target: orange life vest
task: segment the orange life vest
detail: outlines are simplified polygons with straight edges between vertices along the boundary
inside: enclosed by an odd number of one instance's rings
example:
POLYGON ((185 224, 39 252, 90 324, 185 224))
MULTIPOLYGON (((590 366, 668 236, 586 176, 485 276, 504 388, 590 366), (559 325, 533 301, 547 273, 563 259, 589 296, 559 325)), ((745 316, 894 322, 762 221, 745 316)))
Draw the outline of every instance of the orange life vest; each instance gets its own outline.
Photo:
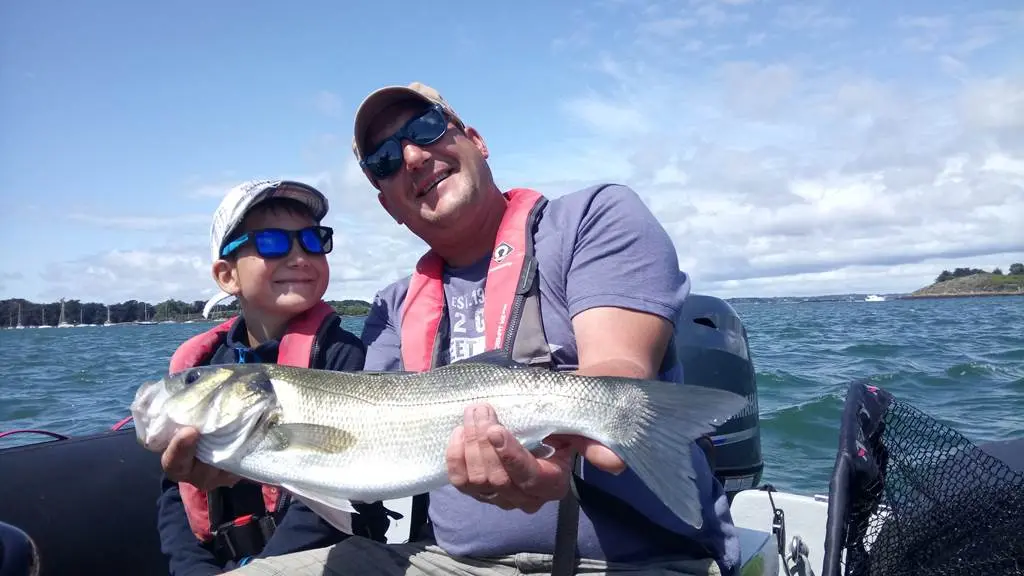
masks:
MULTIPOLYGON (((533 237, 539 213, 547 201, 540 193, 529 189, 512 189, 506 193, 508 204, 496 237, 484 288, 485 351, 503 350, 505 357, 516 362, 556 368, 544 333, 540 310, 538 266, 533 249, 533 237)), ((400 342, 403 369, 418 372, 435 368, 442 351, 440 332, 447 329, 447 307, 443 282, 444 260, 431 250, 420 258, 412 275, 401 313, 400 342)), ((693 551, 695 558, 709 557, 704 547, 647 519, 608 490, 588 485, 576 471, 573 475, 574 489, 592 507, 601 506, 611 516, 628 517, 638 526, 649 526, 652 535, 667 538, 682 550, 693 551)), ((576 530, 579 505, 573 491, 559 502, 558 521, 560 532, 564 521, 568 530, 576 530)), ((428 494, 413 496, 411 534, 417 534, 420 526, 428 522, 428 494)), ((574 554, 573 547, 559 547, 555 557, 574 554)), ((627 485, 617 488, 616 492, 632 491, 634 487, 627 485)), ((589 467, 582 459, 578 459, 578 466, 589 467)), ((575 543, 575 536, 566 541, 575 543)))
MULTIPOLYGON (((548 200, 534 190, 519 188, 505 193, 508 203, 496 236, 484 290, 485 350, 502 349, 514 361, 530 364, 549 364, 551 360, 550 349, 544 336, 540 313, 539 282, 532 238, 538 215, 548 200)), ((401 313, 401 353, 403 369, 410 371, 426 371, 436 366, 442 341, 438 331, 446 329, 447 310, 443 282, 444 260, 433 251, 429 251, 420 258, 412 275, 401 313)))
MULTIPOLYGON (((279 344, 277 364, 301 367, 310 367, 317 336, 322 326, 334 318, 335 310, 322 299, 317 305, 296 317, 290 322, 279 344)), ((170 360, 169 372, 174 373, 201 364, 211 357, 236 321, 236 316, 209 330, 190 338, 177 349, 170 360)), ((179 489, 181 497, 192 532, 201 542, 209 542, 213 537, 213 528, 210 523, 208 493, 187 482, 179 482, 179 489)), ((277 511, 281 490, 273 486, 263 485, 262 490, 263 501, 268 513, 277 511)))

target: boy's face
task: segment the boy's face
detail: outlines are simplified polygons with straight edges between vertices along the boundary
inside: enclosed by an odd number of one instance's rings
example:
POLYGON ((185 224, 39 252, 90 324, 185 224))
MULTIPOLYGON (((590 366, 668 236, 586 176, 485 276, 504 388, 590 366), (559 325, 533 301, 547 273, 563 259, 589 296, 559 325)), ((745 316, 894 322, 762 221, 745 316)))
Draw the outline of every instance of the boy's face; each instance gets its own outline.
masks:
MULTIPOLYGON (((247 314, 261 314, 276 318, 291 317, 303 312, 315 305, 324 296, 329 280, 329 266, 325 255, 313 255, 304 251, 293 237, 290 253, 284 257, 266 259, 260 256, 250 241, 237 250, 234 262, 220 259, 214 267, 214 276, 224 291, 234 295, 244 301, 247 314)), ((317 224, 313 219, 285 210, 261 210, 257 208, 247 216, 239 233, 265 228, 280 228, 288 230, 297 230, 317 224)))

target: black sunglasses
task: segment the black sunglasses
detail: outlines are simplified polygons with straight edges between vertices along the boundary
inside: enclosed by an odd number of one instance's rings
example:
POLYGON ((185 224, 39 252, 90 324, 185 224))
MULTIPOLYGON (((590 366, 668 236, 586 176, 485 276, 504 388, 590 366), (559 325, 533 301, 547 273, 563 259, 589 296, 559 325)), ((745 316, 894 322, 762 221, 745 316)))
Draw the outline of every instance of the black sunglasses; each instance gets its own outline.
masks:
POLYGON ((325 226, 311 226, 298 230, 288 230, 276 228, 269 228, 250 231, 234 239, 229 243, 225 245, 221 252, 223 258, 242 247, 246 242, 252 242, 257 252, 261 257, 270 259, 285 257, 291 250, 293 238, 297 238, 302 249, 310 255, 325 255, 331 252, 333 245, 333 229, 325 226))
POLYGON ((389 177, 399 169, 404 161, 402 150, 401 140, 407 139, 419 146, 427 146, 439 140, 447 132, 448 120, 440 105, 433 105, 427 111, 411 119, 364 158, 359 165, 366 168, 377 178, 381 179, 389 177))

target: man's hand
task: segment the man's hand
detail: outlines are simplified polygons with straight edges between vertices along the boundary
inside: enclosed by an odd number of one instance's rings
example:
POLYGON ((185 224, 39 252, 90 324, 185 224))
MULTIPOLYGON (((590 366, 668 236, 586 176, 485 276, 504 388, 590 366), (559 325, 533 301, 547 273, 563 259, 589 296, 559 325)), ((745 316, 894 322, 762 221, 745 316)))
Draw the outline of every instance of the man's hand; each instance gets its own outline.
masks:
POLYGON ((224 486, 232 486, 241 479, 237 476, 213 467, 196 459, 196 449, 199 438, 199 433, 197 429, 189 427, 177 431, 169 443, 168 447, 161 455, 161 467, 170 480, 178 482, 187 482, 202 490, 207 491, 224 486))
POLYGON ((597 467, 612 473, 618 473, 625 469, 625 463, 609 449, 589 439, 565 435, 552 435, 544 442, 556 450, 548 459, 538 459, 519 443, 507 429, 501 426, 492 407, 484 403, 468 406, 464 412, 464 424, 453 432, 446 455, 450 482, 459 490, 481 501, 493 504, 507 510, 520 509, 528 513, 535 513, 546 502, 562 499, 568 491, 573 454, 577 451, 597 467))
MULTIPOLYGON (((554 435, 543 441, 557 451, 548 459, 538 459, 521 445, 498 421, 494 410, 486 405, 472 405, 464 411, 464 425, 453 432, 446 455, 450 482, 459 490, 481 501, 491 503, 505 509, 520 509, 530 513, 536 512, 545 502, 561 499, 567 493, 573 453, 577 452, 596 467, 614 474, 621 473, 627 466, 614 452, 592 440, 576 436, 554 435)), ((612 307, 597 307, 577 314, 572 320, 580 364, 576 374, 592 376, 619 376, 642 379, 655 377, 672 333, 672 324, 660 316, 612 307)))

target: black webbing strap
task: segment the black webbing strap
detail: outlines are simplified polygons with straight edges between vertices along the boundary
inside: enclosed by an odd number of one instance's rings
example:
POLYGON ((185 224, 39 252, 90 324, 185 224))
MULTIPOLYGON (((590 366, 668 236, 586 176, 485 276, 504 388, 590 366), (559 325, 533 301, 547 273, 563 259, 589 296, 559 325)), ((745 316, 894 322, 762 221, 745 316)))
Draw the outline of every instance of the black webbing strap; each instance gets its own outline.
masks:
POLYGON ((580 455, 574 454, 573 469, 574 473, 570 475, 570 490, 567 494, 559 503, 557 518, 555 546, 551 576, 572 576, 575 572, 577 560, 577 544, 579 513, 580 509, 574 481, 576 469, 581 465, 580 455))
POLYGON ((642 533, 655 547, 670 550, 675 554, 695 559, 715 559, 713 551, 699 542, 670 530, 649 519, 623 500, 603 490, 585 482, 580 478, 583 459, 576 455, 574 473, 570 481, 571 491, 560 503, 556 531, 556 541, 552 576, 570 576, 574 574, 577 555, 576 544, 580 506, 581 501, 591 509, 600 510, 602 515, 633 527, 638 533, 642 533))

